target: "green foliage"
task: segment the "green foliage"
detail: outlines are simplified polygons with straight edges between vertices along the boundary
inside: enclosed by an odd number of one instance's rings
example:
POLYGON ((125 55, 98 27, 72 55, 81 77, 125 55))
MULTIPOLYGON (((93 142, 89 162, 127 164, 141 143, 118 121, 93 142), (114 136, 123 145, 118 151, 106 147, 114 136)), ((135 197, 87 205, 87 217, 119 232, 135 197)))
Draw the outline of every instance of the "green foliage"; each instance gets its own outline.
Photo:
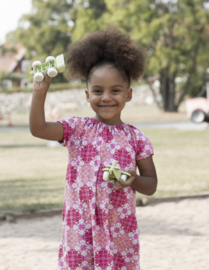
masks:
POLYGON ((1 73, 0 71, 0 88, 4 88, 3 85, 3 80, 10 80, 14 82, 19 82, 23 77, 24 76, 20 73, 6 73, 2 71, 1 73))
MULTIPOLYGON (((160 92, 163 98, 163 104, 161 105, 164 110, 173 111, 177 110, 185 95, 190 93, 193 97, 198 93, 204 83, 201 78, 205 73, 208 66, 209 60, 208 50, 209 46, 208 32, 209 18, 209 10, 203 5, 208 1, 197 0, 193 1, 181 0, 175 1, 133 0, 105 0, 106 9, 100 18, 97 19, 97 28, 102 29, 109 25, 117 25, 121 30, 129 33, 136 43, 141 44, 147 49, 147 64, 144 79, 154 76, 158 76, 161 82, 160 92), (183 78, 184 83, 179 85, 175 82, 177 77, 183 78)), ((84 33, 79 31, 82 27, 82 21, 86 23, 89 17, 83 18, 87 13, 83 15, 79 25, 75 25, 73 36, 76 31, 76 39, 82 38, 84 33)), ((88 29, 87 24, 84 29, 88 29)), ((88 31, 92 31, 91 26, 88 31)))
POLYGON ((44 0, 33 0, 33 12, 21 18, 18 29, 14 32, 8 34, 8 40, 12 41, 16 40, 22 43, 28 50, 28 55, 35 59, 44 59, 49 55, 56 55, 66 52, 67 45, 73 41, 81 39, 86 33, 105 28, 110 25, 117 25, 123 32, 128 32, 136 43, 141 44, 147 49, 147 65, 144 78, 146 79, 153 76, 158 76, 161 83, 160 92, 163 98, 162 109, 172 111, 177 110, 185 95, 188 94, 196 95, 203 83, 200 78, 204 75, 209 63, 209 56, 208 52, 209 46, 208 29, 209 21, 209 10, 206 5, 209 1, 197 0, 170 0, 166 1, 160 0, 84 0, 77 1, 73 0, 44 0), (177 86, 175 80, 178 77, 183 78, 184 83, 177 86), (197 78, 199 87, 193 86, 194 78, 197 78), (35 50, 36 56, 33 55, 35 50))
POLYGON ((6 53, 14 54, 18 52, 17 51, 14 47, 10 47, 8 48, 3 45, 1 46, 0 47, 0 52, 3 57, 6 53))
MULTIPOLYGON (((44 60, 48 55, 56 56, 63 53, 65 54, 67 46, 69 43, 72 30, 72 26, 71 19, 69 12, 70 8, 72 7, 73 3, 69 4, 66 0, 49 0, 45 1, 39 0, 32 0, 33 8, 32 13, 23 15, 19 22, 19 26, 15 31, 8 34, 7 37, 7 42, 13 43, 18 42, 27 48, 27 53, 26 57, 31 58, 34 60, 44 60)), ((61 73, 55 80, 55 82, 62 82, 67 81, 61 73)))
POLYGON ((44 58, 50 55, 58 55, 65 52, 67 45, 70 41, 71 29, 68 25, 70 20, 69 10, 71 5, 66 2, 66 0, 59 0, 61 1, 51 0, 46 1, 38 0, 33 0, 33 12, 30 14, 23 15, 19 22, 19 26, 15 33, 16 39, 24 45, 28 49, 28 53, 33 56, 35 52, 38 57, 44 56, 44 58), (24 27, 29 25, 26 29, 24 27))
POLYGON ((94 15, 94 11, 91 9, 79 9, 77 13, 78 20, 77 18, 76 22, 76 26, 73 32, 72 39, 72 41, 74 41, 78 40, 86 34, 86 33, 94 31, 99 29, 97 26, 96 19, 95 21, 94 15))

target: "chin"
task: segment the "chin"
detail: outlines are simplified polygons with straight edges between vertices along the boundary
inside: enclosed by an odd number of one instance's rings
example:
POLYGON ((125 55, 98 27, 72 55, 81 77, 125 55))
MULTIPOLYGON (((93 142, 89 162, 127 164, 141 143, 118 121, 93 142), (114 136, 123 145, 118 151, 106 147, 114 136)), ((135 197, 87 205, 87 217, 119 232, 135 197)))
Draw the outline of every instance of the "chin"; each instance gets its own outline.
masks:
POLYGON ((101 118, 106 120, 110 120, 116 117, 115 115, 110 116, 104 115, 99 115, 100 118, 101 116, 101 118))

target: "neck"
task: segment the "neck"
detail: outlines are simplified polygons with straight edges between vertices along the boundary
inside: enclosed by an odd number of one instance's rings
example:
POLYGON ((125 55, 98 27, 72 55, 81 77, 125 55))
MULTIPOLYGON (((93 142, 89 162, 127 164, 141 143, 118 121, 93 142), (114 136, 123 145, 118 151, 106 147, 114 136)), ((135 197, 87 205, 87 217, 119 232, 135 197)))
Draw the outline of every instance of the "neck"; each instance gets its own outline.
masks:
POLYGON ((123 123, 120 118, 120 117, 116 119, 114 118, 115 119, 110 118, 112 119, 105 119, 99 116, 100 115, 95 115, 93 118, 100 122, 101 122, 108 125, 122 125, 123 123))

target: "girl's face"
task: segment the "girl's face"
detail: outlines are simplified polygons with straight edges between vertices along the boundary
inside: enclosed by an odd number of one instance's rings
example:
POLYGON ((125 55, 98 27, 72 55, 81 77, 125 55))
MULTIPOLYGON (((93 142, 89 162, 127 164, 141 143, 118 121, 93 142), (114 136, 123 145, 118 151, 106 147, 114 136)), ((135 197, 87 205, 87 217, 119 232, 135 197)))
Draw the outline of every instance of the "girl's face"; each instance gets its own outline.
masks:
POLYGON ((121 112, 124 107, 126 102, 130 101, 132 97, 132 89, 128 87, 128 83, 124 79, 118 70, 118 69, 110 65, 106 65, 95 69, 90 76, 88 83, 88 89, 85 91, 87 100, 90 104, 93 110, 96 112, 95 119, 103 123, 110 125, 119 125, 123 123, 120 118, 121 112))

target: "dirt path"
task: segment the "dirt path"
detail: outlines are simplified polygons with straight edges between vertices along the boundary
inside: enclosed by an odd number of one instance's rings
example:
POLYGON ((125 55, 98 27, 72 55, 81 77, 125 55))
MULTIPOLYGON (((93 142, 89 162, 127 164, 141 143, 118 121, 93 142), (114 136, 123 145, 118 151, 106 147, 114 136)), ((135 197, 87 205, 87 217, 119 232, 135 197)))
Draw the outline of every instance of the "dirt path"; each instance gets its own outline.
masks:
MULTIPOLYGON (((137 208, 138 221, 141 232, 140 238, 141 250, 141 270, 148 270, 208 270, 209 260, 208 252, 209 250, 209 198, 194 200, 188 199, 177 203, 175 202, 163 203, 156 205, 137 208)), ((56 265, 58 249, 62 225, 61 216, 58 215, 53 217, 39 218, 28 220, 20 219, 15 224, 4 222, 0 222, 0 270, 56 270, 56 265)))

